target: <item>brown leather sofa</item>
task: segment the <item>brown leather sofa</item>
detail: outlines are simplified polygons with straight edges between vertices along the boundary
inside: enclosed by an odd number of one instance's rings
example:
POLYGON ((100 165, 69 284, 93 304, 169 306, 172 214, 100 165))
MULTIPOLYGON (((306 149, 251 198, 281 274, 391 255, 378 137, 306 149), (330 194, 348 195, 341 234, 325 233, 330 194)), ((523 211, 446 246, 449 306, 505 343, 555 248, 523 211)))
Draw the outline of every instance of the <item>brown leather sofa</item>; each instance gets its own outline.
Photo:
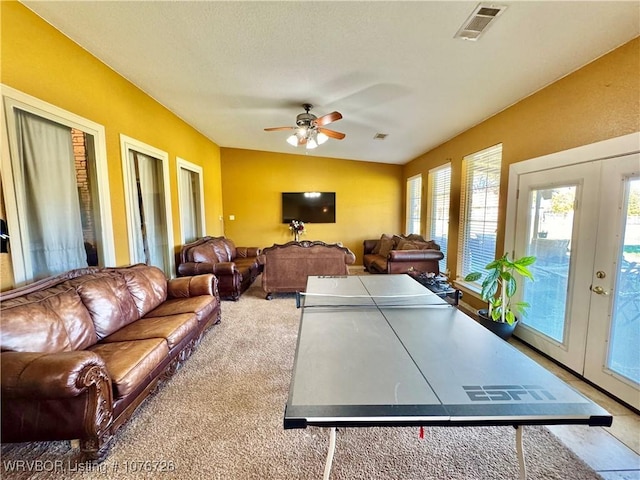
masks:
POLYGON ((372 273, 402 274, 411 271, 439 273, 439 262, 444 256, 439 245, 432 241, 426 241, 423 237, 414 234, 406 236, 402 235, 389 235, 383 234, 380 239, 370 239, 364 241, 363 263, 365 270, 372 273))
POLYGON ((0 294, 1 433, 3 442, 19 442, 79 439, 82 453, 87 459, 103 460, 115 433, 147 396, 156 389, 159 381, 173 374, 192 353, 208 327, 220 321, 220 306, 216 279, 212 274, 168 280, 159 268, 143 265, 102 269, 95 267, 75 270, 0 294))
POLYGON ((213 273, 218 279, 219 295, 224 299, 238 300, 241 294, 249 288, 261 271, 257 257, 261 250, 256 247, 236 247, 233 241, 225 237, 214 237, 206 236, 182 247, 178 257, 178 265, 177 270, 178 276, 188 276, 206 273, 213 273))
POLYGON ((263 267, 262 280, 262 287, 266 294, 266 299, 271 299, 273 293, 284 292, 298 292, 306 290, 307 276, 320 275, 348 275, 348 265, 355 263, 355 256, 349 249, 338 244, 329 244, 319 241, 293 241, 282 245, 278 244, 263 249, 259 259, 263 267))

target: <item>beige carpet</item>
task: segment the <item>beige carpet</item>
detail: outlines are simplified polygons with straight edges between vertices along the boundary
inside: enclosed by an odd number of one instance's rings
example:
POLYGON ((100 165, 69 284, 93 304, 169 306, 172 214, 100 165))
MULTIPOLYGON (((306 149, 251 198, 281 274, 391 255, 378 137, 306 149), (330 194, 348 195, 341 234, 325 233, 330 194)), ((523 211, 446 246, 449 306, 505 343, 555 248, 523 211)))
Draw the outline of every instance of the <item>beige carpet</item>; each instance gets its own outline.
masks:
MULTIPOLYGON (((265 301, 259 280, 236 302, 223 302, 222 323, 210 330, 200 347, 183 368, 138 410, 132 419, 118 434, 106 460, 98 467, 75 463, 77 452, 66 442, 2 445, 1 478, 85 478, 118 479, 124 478, 229 479, 321 479, 328 445, 328 433, 326 429, 284 430, 282 426, 300 314, 291 295, 276 295, 273 301, 265 301), (21 467, 19 473, 7 471, 12 467, 21 467), (17 459, 32 463, 17 464, 17 459), (172 471, 157 472, 163 467, 172 471)), ((420 439, 418 428, 354 428, 339 430, 331 479, 518 479, 518 467, 515 449, 515 429, 508 427, 447 428, 425 428, 424 439, 420 439)), ((526 427, 524 441, 529 479, 596 479, 601 478, 566 448, 545 427, 526 427)))

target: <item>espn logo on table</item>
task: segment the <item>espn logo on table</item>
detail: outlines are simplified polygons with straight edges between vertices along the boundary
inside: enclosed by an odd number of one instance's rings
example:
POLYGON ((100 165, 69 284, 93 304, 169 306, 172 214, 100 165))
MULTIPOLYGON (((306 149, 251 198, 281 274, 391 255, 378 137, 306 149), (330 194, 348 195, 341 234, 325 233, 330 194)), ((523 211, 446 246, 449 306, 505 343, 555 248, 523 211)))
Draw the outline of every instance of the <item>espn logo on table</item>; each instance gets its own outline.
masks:
POLYGON ((534 400, 539 401, 552 400, 556 400, 554 396, 542 387, 537 385, 486 385, 482 386, 462 386, 471 401, 529 401, 534 400))

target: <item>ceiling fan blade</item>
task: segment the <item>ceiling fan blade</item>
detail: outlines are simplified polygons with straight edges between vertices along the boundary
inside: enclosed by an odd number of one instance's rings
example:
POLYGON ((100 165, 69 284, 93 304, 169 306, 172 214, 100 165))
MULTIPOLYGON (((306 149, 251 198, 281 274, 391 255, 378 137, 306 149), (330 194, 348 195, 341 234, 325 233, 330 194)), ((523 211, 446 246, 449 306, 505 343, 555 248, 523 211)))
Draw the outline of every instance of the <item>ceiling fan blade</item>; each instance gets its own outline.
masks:
POLYGON ((323 126, 341 119, 343 115, 336 111, 333 112, 325 115, 324 115, 318 118, 314 122, 316 126, 323 126))
POLYGON ((269 127, 271 128, 266 128, 263 130, 268 131, 278 131, 295 129, 297 127, 269 127))
POLYGON ((322 133, 331 138, 340 140, 345 138, 347 136, 343 133, 339 132, 336 131, 323 128, 318 128, 318 131, 322 133))

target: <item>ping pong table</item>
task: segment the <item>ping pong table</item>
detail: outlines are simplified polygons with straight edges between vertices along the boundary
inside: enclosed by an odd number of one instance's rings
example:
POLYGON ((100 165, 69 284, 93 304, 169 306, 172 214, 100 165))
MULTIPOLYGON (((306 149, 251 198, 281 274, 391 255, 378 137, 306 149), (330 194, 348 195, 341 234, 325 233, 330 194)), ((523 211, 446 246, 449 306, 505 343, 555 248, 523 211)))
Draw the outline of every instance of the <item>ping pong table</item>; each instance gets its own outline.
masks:
POLYGON ((522 427, 526 425, 583 424, 593 426, 611 426, 612 415, 580 394, 524 354, 406 275, 367 275, 334 277, 309 277, 306 291, 302 296, 302 310, 289 395, 284 414, 284 428, 330 427, 330 440, 324 478, 329 478, 336 441, 336 427, 389 426, 478 426, 507 425, 516 427, 516 446, 522 479, 526 477, 522 441, 522 427))

